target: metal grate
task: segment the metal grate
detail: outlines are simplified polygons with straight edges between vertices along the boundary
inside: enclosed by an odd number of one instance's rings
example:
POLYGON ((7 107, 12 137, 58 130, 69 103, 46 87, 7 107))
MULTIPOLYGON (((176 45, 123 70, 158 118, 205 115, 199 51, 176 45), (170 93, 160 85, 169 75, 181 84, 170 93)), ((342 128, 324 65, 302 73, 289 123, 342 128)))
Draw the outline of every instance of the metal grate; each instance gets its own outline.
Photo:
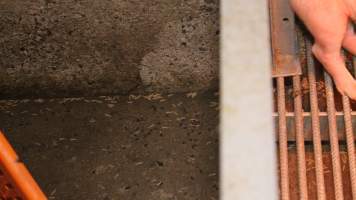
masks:
MULTIPOLYGON (((335 89, 329 75, 323 71, 321 64, 314 59, 311 52, 311 41, 303 27, 300 25, 296 27, 299 44, 299 56, 303 73, 292 77, 274 77, 274 91, 275 111, 274 115, 277 127, 279 155, 280 187, 280 195, 282 200, 295 199, 335 199, 339 200, 346 199, 356 199, 356 177, 354 129, 356 128, 356 103, 351 101, 345 96, 341 96, 335 89)), ((347 59, 347 65, 354 74, 356 74, 356 64, 348 54, 347 59)))

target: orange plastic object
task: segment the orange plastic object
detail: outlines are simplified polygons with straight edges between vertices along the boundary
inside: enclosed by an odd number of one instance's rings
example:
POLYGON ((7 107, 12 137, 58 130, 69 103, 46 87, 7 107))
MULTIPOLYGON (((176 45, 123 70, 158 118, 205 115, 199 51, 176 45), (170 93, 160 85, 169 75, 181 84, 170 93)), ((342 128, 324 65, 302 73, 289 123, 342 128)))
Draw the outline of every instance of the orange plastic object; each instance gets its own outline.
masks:
POLYGON ((1 131, 0 132, 0 200, 46 200, 46 197, 22 162, 21 162, 13 149, 1 131))

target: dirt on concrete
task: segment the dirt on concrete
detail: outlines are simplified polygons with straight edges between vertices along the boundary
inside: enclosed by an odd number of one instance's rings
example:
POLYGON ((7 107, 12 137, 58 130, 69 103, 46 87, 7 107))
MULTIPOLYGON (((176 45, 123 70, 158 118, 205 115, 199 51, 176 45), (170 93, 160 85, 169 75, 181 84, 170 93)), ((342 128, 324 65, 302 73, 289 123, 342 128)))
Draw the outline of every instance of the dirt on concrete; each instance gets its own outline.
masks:
POLYGON ((22 159, 50 199, 71 200, 85 199, 90 200, 114 200, 118 199, 133 200, 213 200, 218 199, 218 94, 210 92, 201 94, 194 93, 169 95, 152 94, 144 96, 137 95, 93 98, 43 99, 25 100, 8 100, 0 101, 0 126, 22 159))
POLYGON ((218 70, 219 11, 218 6, 218 0, 180 0, 176 1, 158 0, 143 1, 139 0, 34 0, 0 0, 0 97, 16 98, 45 96, 51 97, 86 96, 121 94, 127 94, 139 87, 149 91, 172 92, 182 92, 203 90, 217 88, 218 70))

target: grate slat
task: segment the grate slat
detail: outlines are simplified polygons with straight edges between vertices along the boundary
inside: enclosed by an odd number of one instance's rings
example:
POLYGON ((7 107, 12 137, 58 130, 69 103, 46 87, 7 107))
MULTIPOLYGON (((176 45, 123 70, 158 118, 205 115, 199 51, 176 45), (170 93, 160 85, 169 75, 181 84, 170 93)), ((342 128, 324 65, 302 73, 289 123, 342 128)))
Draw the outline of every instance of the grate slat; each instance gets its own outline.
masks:
MULTIPOLYGON (((345 118, 345 128, 346 134, 347 148, 349 161, 350 175, 351 187, 352 191, 352 195, 355 200, 356 196, 356 168, 355 151, 355 147, 353 131, 351 115, 351 108, 349 99, 347 97, 343 96, 343 106, 345 114, 344 116, 345 118)), ((354 56, 353 58, 353 64, 354 74, 356 74, 356 59, 354 56)))
POLYGON ((342 175, 340 159, 339 144, 337 132, 335 109, 334 95, 332 79, 331 78, 325 71, 324 73, 325 87, 327 106, 328 117, 329 123, 329 132, 331 151, 332 160, 333 174, 335 192, 335 196, 336 200, 344 200, 343 193, 342 175))
POLYGON ((343 103, 344 115, 346 138, 347 147, 349 162, 350 174, 350 178, 353 198, 356 198, 356 173, 355 168, 356 170, 355 155, 355 151, 354 140, 352 123, 350 101, 348 97, 344 96, 343 97, 343 103))
POLYGON ((304 126, 303 117, 302 99, 301 86, 301 80, 299 75, 293 77, 293 88, 295 93, 294 98, 294 103, 295 121, 296 121, 295 125, 296 135, 297 146, 298 178, 299 187, 300 199, 303 200, 307 200, 308 198, 307 178, 306 171, 305 149, 304 143, 303 124, 304 126))
POLYGON ((315 69, 315 65, 312 54, 311 49, 311 41, 306 39, 306 55, 307 63, 308 75, 310 94, 310 105, 312 117, 313 142, 314 149, 315 164, 317 192, 317 196, 319 200, 325 200, 326 198, 325 183, 323 171, 322 149, 320 129, 319 110, 318 106, 317 93, 316 84, 315 69))
POLYGON ((286 115, 285 95, 285 91, 284 78, 282 77, 278 77, 277 80, 278 110, 279 116, 278 121, 279 121, 278 125, 279 131, 279 145, 280 167, 280 177, 281 199, 283 200, 288 200, 290 199, 289 188, 289 182, 288 161, 288 151, 287 136, 286 115))

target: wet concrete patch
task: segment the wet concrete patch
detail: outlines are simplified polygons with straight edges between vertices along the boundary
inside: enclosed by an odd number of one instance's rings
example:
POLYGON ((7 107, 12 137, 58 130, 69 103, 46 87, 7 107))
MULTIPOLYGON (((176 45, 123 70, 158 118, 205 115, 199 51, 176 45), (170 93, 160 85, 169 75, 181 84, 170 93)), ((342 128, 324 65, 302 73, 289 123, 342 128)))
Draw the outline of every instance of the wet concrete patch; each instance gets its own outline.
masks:
POLYGON ((141 86, 153 91, 168 92, 201 90, 217 87, 218 69, 218 0, 209 1, 183 0, 176 1, 156 0, 149 1, 131 0, 96 1, 88 0, 43 0, 33 1, 11 0, 1 0, 0 8, 0 97, 49 97, 88 96, 122 94, 127 94, 141 86))

